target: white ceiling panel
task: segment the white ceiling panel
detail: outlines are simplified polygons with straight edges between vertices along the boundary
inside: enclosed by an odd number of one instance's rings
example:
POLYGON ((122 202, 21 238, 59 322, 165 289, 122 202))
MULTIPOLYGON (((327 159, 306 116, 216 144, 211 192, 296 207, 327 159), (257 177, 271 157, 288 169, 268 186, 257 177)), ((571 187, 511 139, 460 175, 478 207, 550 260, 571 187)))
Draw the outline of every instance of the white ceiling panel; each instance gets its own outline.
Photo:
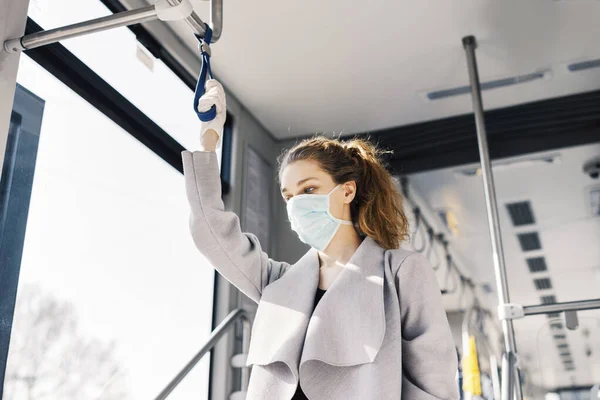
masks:
MULTIPOLYGON (((591 0, 482 1, 478 0, 410 2, 372 1, 368 3, 352 3, 345 1, 254 1, 224 0, 224 28, 221 40, 213 46, 213 63, 215 72, 222 81, 275 137, 284 138, 318 132, 334 133, 358 133, 467 113, 472 110, 469 95, 434 101, 424 101, 423 92, 468 84, 465 56, 461 40, 464 35, 474 34, 479 42, 477 53, 481 80, 515 76, 547 68, 552 69, 552 78, 484 92, 485 107, 491 109, 592 90, 600 89, 600 69, 569 74, 564 63, 600 58, 597 40, 600 35, 600 2, 591 0)), ((192 49, 197 47, 185 23, 175 23, 171 26, 192 49)), ((209 14, 207 1, 194 0, 196 11, 207 20, 209 14)))

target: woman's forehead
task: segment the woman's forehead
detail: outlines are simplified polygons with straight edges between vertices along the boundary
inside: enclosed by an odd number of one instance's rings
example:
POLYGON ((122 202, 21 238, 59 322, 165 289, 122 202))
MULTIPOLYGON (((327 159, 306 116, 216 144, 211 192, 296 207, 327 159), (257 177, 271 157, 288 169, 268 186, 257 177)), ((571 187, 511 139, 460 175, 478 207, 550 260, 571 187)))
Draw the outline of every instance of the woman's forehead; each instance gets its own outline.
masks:
POLYGON ((325 181, 332 180, 327 173, 321 169, 317 162, 307 160, 300 160, 289 164, 282 170, 281 177, 281 189, 289 188, 293 188, 297 186, 299 182, 301 183, 308 178, 315 178, 321 181, 325 181))

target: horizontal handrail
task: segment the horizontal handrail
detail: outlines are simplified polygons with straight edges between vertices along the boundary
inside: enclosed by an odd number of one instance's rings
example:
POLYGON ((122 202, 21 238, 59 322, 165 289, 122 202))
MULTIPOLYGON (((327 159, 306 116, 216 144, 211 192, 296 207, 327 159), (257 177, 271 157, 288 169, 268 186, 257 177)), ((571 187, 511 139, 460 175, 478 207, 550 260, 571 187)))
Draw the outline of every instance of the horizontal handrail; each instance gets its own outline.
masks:
POLYGON ((198 352, 158 395, 154 400, 165 400, 169 395, 188 374, 206 354, 214 348, 218 342, 234 325, 237 320, 244 320, 249 321, 247 311, 241 308, 239 308, 234 310, 213 330, 206 343, 198 352))
POLYGON ((158 19, 156 8, 152 5, 133 10, 120 12, 115 14, 91 20, 26 35, 19 38, 8 40, 4 43, 4 47, 7 52, 17 52, 36 48, 57 42, 61 40, 72 38, 120 27, 158 19))
POLYGON ((587 300, 568 302, 548 304, 542 305, 528 306, 524 306, 523 309, 524 315, 534 315, 551 313, 562 312, 575 311, 579 311, 595 309, 600 309, 600 299, 593 299, 591 300, 587 300))
MULTIPOLYGON (((7 52, 12 53, 36 48, 71 38, 78 37, 115 28, 137 24, 158 19, 159 15, 155 5, 151 5, 137 9, 117 13, 107 16, 35 33, 4 41, 4 48, 7 52)), ((211 27, 213 32, 211 42, 216 42, 221 36, 223 21, 223 0, 211 0, 211 27)), ((204 37, 206 30, 206 23, 193 11, 185 20, 192 29, 193 33, 202 38, 204 37)), ((178 6, 183 0, 166 0, 172 6, 178 6)))

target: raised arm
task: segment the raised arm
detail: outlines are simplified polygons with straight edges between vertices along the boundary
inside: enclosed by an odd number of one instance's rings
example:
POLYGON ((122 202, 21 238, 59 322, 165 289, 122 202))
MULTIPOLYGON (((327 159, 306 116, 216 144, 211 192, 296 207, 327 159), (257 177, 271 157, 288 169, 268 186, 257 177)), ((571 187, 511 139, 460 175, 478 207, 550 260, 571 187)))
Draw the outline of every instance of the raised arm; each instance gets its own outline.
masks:
POLYGON ((455 346, 445 311, 443 307, 441 293, 433 270, 426 258, 416 252, 406 258, 399 269, 396 277, 399 290, 400 303, 402 319, 403 357, 403 373, 402 398, 414 400, 431 400, 435 399, 454 400, 459 398, 456 377, 458 364, 455 346))
POLYGON ((230 282, 255 302, 259 301, 264 287, 279 278, 289 268, 289 264, 272 260, 261 249, 260 243, 255 235, 242 232, 238 216, 232 212, 225 211, 221 195, 220 174, 215 149, 219 143, 226 112, 223 89, 219 84, 207 82, 207 91, 200 103, 199 108, 204 106, 207 110, 213 104, 217 104, 217 118, 208 124, 203 124, 200 151, 186 151, 182 153, 186 192, 191 211, 189 221, 191 234, 196 246, 211 263, 216 270, 230 282), (216 127, 214 121, 218 121, 216 127))

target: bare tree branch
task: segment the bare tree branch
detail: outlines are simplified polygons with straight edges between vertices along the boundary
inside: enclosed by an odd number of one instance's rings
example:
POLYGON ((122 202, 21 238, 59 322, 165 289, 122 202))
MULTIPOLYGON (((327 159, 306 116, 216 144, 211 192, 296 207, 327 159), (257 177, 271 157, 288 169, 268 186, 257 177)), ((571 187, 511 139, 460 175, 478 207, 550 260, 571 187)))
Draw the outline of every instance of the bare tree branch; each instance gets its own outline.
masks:
POLYGON ((77 315, 72 305, 45 293, 37 286, 24 286, 19 289, 11 339, 5 383, 5 391, 7 398, 25 398, 32 400, 60 399, 65 400, 85 399, 124 400, 129 396, 125 384, 125 373, 116 358, 116 346, 114 342, 107 343, 83 335, 79 329, 77 315))

